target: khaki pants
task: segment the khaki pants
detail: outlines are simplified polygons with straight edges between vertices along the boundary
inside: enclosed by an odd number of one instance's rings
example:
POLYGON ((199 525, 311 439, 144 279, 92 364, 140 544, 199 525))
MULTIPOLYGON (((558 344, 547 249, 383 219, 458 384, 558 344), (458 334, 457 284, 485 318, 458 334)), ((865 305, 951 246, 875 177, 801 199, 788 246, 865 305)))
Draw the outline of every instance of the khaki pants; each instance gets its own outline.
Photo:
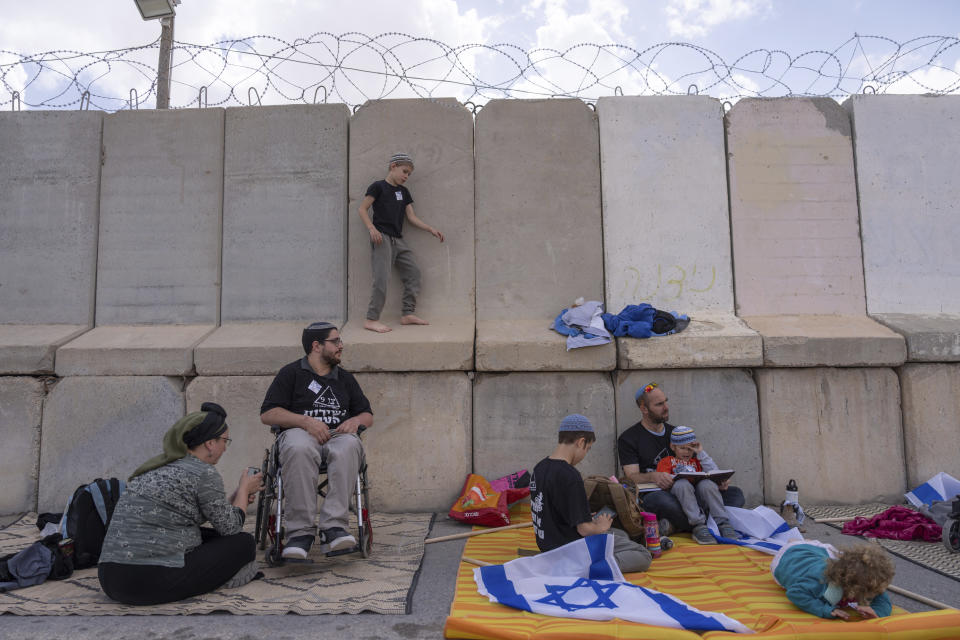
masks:
POLYGON ((347 530, 350 499, 356 487, 356 479, 363 462, 364 455, 360 438, 353 434, 336 434, 326 443, 321 446, 313 436, 298 427, 284 430, 279 438, 284 497, 284 517, 288 539, 302 535, 315 535, 318 526, 321 531, 335 526, 347 530), (320 464, 325 459, 327 464, 328 478, 327 495, 318 513, 317 490, 320 464))
POLYGON ((378 320, 382 311, 386 297, 388 283, 392 267, 396 266, 403 285, 402 303, 402 315, 414 314, 416 307, 416 301, 420 288, 421 275, 413 253, 401 238, 396 238, 383 234, 383 242, 379 245, 372 244, 372 272, 373 278, 371 298, 366 316, 367 320, 378 320))

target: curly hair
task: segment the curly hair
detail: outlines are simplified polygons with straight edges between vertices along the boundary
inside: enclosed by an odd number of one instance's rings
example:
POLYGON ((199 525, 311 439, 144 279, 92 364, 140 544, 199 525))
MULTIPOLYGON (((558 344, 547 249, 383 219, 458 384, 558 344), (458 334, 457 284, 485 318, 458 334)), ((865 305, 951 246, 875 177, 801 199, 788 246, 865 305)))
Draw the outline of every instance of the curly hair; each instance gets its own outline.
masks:
POLYGON ((878 544, 856 545, 842 550, 839 558, 835 560, 828 560, 824 575, 824 579, 841 587, 844 597, 864 604, 869 602, 886 590, 892 581, 895 570, 894 565, 885 551, 878 544))

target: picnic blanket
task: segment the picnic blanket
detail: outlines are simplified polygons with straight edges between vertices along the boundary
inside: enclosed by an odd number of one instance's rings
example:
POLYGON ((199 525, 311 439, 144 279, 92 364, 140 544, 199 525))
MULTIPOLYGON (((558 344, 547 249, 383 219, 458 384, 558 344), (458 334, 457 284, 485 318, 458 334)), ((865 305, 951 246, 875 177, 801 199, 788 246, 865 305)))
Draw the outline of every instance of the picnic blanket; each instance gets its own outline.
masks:
MULTIPOLYGON (((821 619, 797 609, 773 580, 769 572, 770 555, 737 545, 697 545, 685 533, 673 537, 676 546, 654 561, 649 572, 628 574, 625 579, 634 584, 672 595, 700 610, 719 612, 741 622, 756 633, 751 637, 782 640, 805 640, 809 638, 910 639, 960 637, 960 612, 954 610, 909 614, 895 607, 893 616, 875 620, 848 622, 821 619)), ((445 627, 445 638, 496 639, 577 640, 629 639, 686 640, 745 637, 731 632, 711 631, 701 635, 696 632, 615 620, 601 622, 544 616, 492 603, 478 592, 474 579, 474 566, 465 562, 460 565, 455 596, 445 627)), ((537 549, 531 528, 512 530, 471 538, 465 547, 464 556, 494 563, 503 563, 518 557, 518 549, 537 549)), ((510 513, 513 523, 529 519, 528 505, 519 505, 510 513)))
MULTIPOLYGON (((320 553, 316 544, 310 556, 314 564, 288 564, 282 567, 271 568, 262 563, 264 552, 257 552, 265 578, 234 589, 221 589, 193 598, 163 605, 133 607, 112 602, 100 589, 96 567, 76 571, 66 580, 52 581, 0 595, 0 613, 23 615, 176 615, 202 614, 218 611, 244 615, 358 613, 362 611, 390 614, 410 614, 410 601, 424 552, 423 542, 430 528, 433 515, 428 513, 386 514, 372 513, 373 554, 365 560, 358 553, 327 558, 320 553)), ((37 538, 36 514, 29 514, 0 532, 0 555, 25 547, 37 538)), ((250 518, 245 529, 252 530, 254 518, 250 518)))

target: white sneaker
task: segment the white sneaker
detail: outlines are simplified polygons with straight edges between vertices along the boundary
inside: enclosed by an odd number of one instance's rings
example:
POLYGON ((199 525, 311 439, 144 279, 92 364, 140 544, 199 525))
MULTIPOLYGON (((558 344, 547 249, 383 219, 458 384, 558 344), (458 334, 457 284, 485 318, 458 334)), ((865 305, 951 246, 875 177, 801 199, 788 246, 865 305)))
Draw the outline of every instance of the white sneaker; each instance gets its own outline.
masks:
POLYGON ((313 541, 313 536, 299 536, 288 540, 281 554, 282 558, 289 559, 302 560, 306 559, 313 541))

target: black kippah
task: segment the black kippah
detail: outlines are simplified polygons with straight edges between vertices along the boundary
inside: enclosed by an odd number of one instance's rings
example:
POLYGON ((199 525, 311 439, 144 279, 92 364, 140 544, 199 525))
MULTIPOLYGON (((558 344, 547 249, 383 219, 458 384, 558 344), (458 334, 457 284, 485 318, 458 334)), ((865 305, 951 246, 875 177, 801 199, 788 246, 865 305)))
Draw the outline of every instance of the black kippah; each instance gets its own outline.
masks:
POLYGON ((219 404, 211 402, 204 402, 201 406, 201 411, 206 414, 202 422, 188 431, 183 436, 184 444, 191 449, 207 441, 218 437, 226 431, 227 427, 225 420, 227 415, 225 410, 219 404))

